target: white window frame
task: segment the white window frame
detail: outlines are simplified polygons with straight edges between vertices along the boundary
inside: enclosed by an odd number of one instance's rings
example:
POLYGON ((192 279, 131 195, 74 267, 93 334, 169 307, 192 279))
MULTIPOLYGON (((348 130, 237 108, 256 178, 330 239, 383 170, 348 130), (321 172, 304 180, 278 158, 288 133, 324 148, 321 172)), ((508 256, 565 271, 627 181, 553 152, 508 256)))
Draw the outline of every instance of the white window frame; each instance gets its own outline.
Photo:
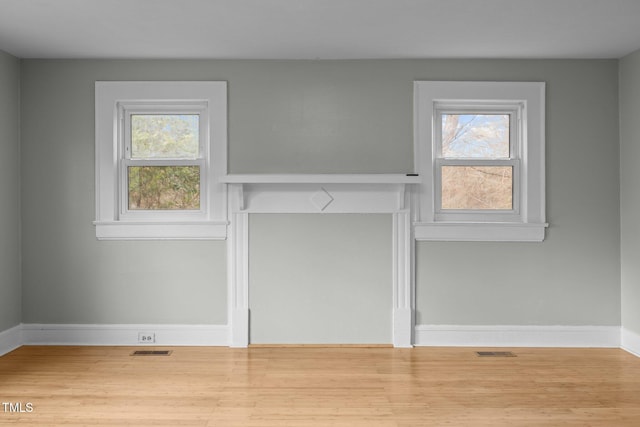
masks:
POLYGON ((123 128, 117 132, 123 136, 119 140, 119 182, 120 188, 119 213, 121 219, 138 220, 155 220, 162 218, 173 220, 206 220, 208 202, 207 181, 209 166, 208 121, 207 104, 202 102, 189 103, 160 101, 161 102, 138 103, 118 102, 119 125, 123 128), (200 208, 196 210, 128 210, 128 170, 129 166, 200 166, 200 208), (131 155, 131 116, 146 114, 191 114, 199 116, 199 156, 192 159, 134 159, 131 155))
POLYGON ((415 220, 415 236, 417 240, 454 241, 529 241, 538 242, 544 240, 546 224, 545 213, 545 84, 541 82, 477 82, 415 81, 414 86, 415 164, 416 170, 424 180, 417 190, 417 210, 415 220), (441 209, 441 167, 448 165, 513 166, 513 208, 509 210, 451 210, 441 209), (469 114, 510 114, 510 155, 508 159, 457 159, 443 157, 441 153, 441 117, 442 113, 469 114))
POLYGON ((226 186, 220 179, 227 174, 227 82, 215 81, 193 82, 95 82, 96 178, 96 235, 99 240, 208 239, 225 239, 227 224, 226 186), (200 210, 128 210, 128 184, 127 167, 137 165, 200 165, 200 210), (132 114, 199 114, 200 154, 198 158, 180 160, 174 159, 142 160, 130 159, 130 118, 132 114))

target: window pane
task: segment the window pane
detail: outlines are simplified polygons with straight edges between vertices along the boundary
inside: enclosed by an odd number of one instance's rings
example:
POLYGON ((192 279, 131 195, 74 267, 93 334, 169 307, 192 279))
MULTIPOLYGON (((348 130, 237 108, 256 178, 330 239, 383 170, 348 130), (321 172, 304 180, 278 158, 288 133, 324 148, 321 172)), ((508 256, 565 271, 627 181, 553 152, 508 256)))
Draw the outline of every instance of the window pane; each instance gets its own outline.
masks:
POLYGON ((200 166, 129 166, 128 171, 128 210, 196 210, 200 208, 200 166))
POLYGON ((442 166, 442 209, 473 209, 510 210, 513 206, 513 168, 509 166, 442 166))
POLYGON ((199 154, 199 115, 131 115, 131 158, 196 158, 199 154))
POLYGON ((442 156, 448 158, 509 158, 509 121, 510 117, 508 114, 496 115, 442 114, 442 156))

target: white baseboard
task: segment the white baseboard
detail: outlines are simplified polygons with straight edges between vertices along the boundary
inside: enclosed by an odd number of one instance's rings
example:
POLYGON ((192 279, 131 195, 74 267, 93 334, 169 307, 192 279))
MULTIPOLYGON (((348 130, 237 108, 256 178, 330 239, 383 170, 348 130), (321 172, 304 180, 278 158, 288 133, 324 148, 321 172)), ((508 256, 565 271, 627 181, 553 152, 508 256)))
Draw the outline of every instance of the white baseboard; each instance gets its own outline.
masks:
POLYGON ((550 326, 492 325, 482 326, 460 325, 415 325, 415 346, 464 346, 487 347, 586 347, 619 348, 621 344, 621 330, 619 326, 550 326))
MULTIPOLYGON (((517 325, 505 326, 435 325, 416 325, 415 330, 415 346, 520 347, 586 347, 621 348, 640 357, 640 334, 615 326, 523 326, 517 325)), ((163 325, 141 324, 128 325, 44 324, 22 324, 0 333, 0 356, 9 352, 23 345, 123 345, 130 346, 145 345, 138 342, 138 332, 155 333, 155 343, 148 344, 158 346, 230 346, 230 331, 228 325, 163 325)))
POLYGON ((21 346, 22 345, 21 330, 21 325, 18 325, 7 330, 0 332, 0 356, 8 353, 21 346))
POLYGON ((625 328, 622 328, 622 334, 621 332, 622 339, 621 348, 626 351, 636 356, 640 357, 640 334, 636 333, 625 328))
POLYGON ((136 324, 130 325, 108 324, 22 324, 22 345, 120 345, 131 346, 144 345, 167 346, 229 346, 229 328, 225 325, 168 325, 136 324), (155 334, 155 343, 139 344, 138 332, 155 334))

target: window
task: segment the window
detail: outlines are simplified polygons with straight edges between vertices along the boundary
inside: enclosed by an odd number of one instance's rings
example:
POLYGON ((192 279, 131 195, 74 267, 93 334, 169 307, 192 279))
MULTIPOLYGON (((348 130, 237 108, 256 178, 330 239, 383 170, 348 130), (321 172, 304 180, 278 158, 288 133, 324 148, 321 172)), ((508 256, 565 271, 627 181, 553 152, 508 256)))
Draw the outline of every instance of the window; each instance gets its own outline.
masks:
POLYGON ((206 120, 194 106, 185 111, 177 106, 172 106, 170 115, 150 104, 142 108, 130 108, 124 104, 120 104, 124 125, 124 143, 123 158, 121 162, 121 216, 154 216, 163 211, 173 215, 177 213, 183 214, 202 213, 201 206, 206 206, 206 191, 201 192, 201 188, 206 184, 207 169, 205 160, 206 146, 204 139, 207 126, 206 120), (205 131, 200 131, 201 122, 205 131))
POLYGON ((219 182, 219 177, 226 174, 226 82, 96 82, 96 234, 99 239, 222 239, 226 237, 226 196, 224 184, 219 182))
POLYGON ((538 241, 544 240, 544 88, 544 83, 482 82, 415 82, 416 169, 424 179, 420 188, 419 217, 416 226, 416 238, 423 240, 538 241))
POLYGON ((519 212, 519 188, 516 182, 519 176, 520 154, 519 131, 518 127, 521 105, 495 105, 472 103, 454 103, 444 104, 434 102, 435 124, 434 135, 435 153, 435 220, 467 221, 476 221, 480 220, 493 221, 499 217, 504 220, 516 219, 519 212))

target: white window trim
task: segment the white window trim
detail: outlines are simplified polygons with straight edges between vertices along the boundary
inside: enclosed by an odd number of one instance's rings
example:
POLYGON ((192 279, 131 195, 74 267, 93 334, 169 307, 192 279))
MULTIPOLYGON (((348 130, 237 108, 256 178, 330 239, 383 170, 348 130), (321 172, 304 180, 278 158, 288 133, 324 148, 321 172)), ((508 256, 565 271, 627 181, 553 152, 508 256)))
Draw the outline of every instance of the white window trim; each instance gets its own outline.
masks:
POLYGON ((208 239, 225 239, 227 230, 227 207, 226 186, 220 179, 227 174, 227 83, 220 81, 200 81, 196 82, 95 82, 96 203, 96 235, 99 240, 208 239), (132 161, 125 159, 124 152, 126 141, 121 129, 126 113, 146 109, 157 112, 162 110, 182 112, 186 109, 197 110, 201 115, 201 133, 204 146, 200 164, 204 166, 201 170, 201 209, 197 211, 128 212, 124 206, 124 166, 132 161))
POLYGON ((545 84, 541 82, 477 82, 415 81, 414 86, 414 134, 415 168, 424 181, 417 189, 417 206, 415 217, 415 236, 417 240, 452 241, 527 241, 538 242, 544 240, 546 224, 545 219, 545 84), (499 110, 516 109, 522 117, 517 126, 519 134, 516 159, 512 159, 514 166, 514 209, 505 213, 480 211, 452 213, 437 212, 437 200, 439 191, 436 162, 441 164, 447 160, 438 159, 436 141, 438 127, 435 122, 438 110, 451 110, 451 108, 472 109, 476 106, 487 108, 493 105, 499 110))

